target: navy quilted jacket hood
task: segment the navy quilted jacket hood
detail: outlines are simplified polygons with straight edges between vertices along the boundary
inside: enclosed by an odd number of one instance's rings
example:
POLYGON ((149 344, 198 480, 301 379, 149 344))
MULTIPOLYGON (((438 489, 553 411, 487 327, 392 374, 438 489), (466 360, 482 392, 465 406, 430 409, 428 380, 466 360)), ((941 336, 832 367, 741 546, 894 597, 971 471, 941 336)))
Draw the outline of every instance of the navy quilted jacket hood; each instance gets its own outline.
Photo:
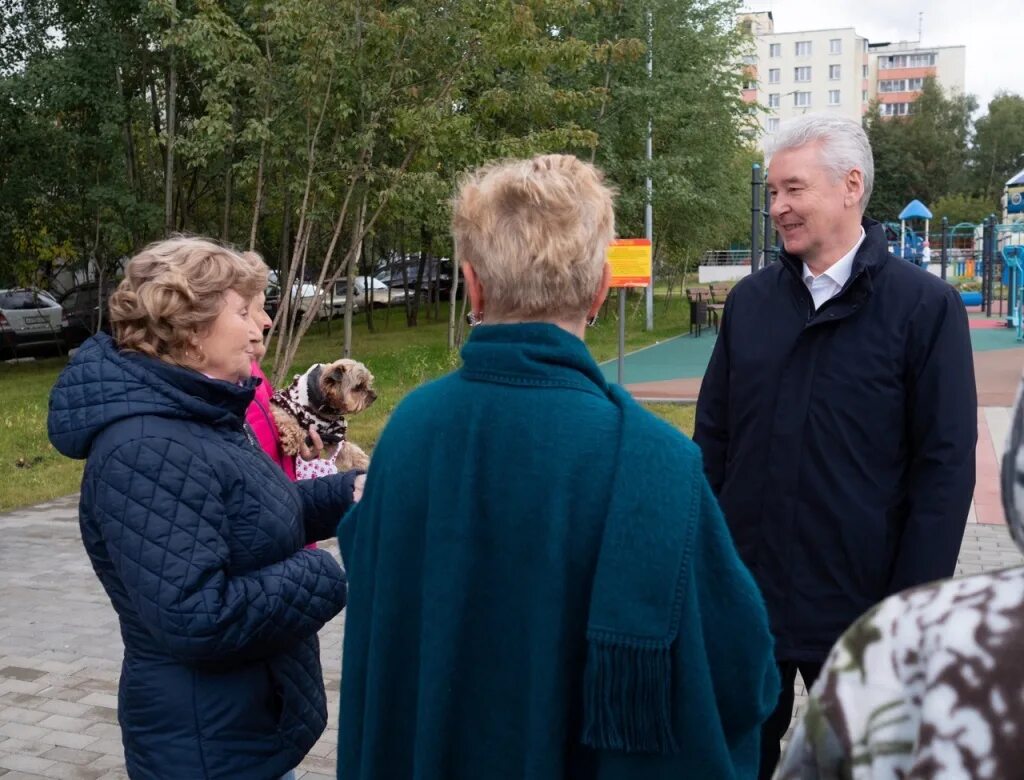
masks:
POLYGON ((128 773, 135 780, 275 780, 298 764, 326 728, 326 699, 316 633, 346 605, 346 578, 336 558, 324 549, 303 549, 306 543, 330 537, 352 501, 353 473, 293 483, 259 447, 243 421, 256 381, 233 385, 143 355, 119 351, 108 336, 91 338, 61 374, 51 394, 48 428, 52 443, 64 454, 85 460, 79 511, 82 540, 93 567, 118 616, 125 652, 119 684, 118 712, 128 773))
POLYGON ((232 425, 239 428, 259 380, 252 379, 240 385, 209 379, 191 370, 152 359, 137 353, 120 351, 108 335, 101 333, 87 340, 58 380, 51 395, 48 431, 51 442, 63 455, 78 459, 86 458, 95 435, 116 421, 144 414, 168 418, 203 420, 212 425, 232 425))

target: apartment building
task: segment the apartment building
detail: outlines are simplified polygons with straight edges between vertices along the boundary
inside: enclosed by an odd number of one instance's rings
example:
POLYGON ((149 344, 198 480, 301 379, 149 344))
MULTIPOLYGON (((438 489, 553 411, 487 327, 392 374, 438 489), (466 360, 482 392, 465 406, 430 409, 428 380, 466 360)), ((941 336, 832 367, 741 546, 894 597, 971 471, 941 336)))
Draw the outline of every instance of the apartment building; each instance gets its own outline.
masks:
POLYGON ((870 91, 872 100, 878 98, 883 116, 902 116, 912 112, 912 104, 920 93, 925 78, 933 76, 948 93, 963 93, 965 88, 966 47, 962 46, 925 47, 916 41, 904 41, 896 43, 872 43, 868 45, 870 91))
POLYGON ((740 23, 746 26, 753 38, 752 49, 743 57, 744 79, 743 96, 757 116, 761 138, 774 132, 783 120, 805 113, 828 113, 860 120, 873 100, 879 99, 885 116, 900 116, 912 112, 911 105, 923 86, 924 77, 934 76, 945 89, 963 91, 965 78, 965 47, 922 47, 918 42, 872 43, 852 27, 779 33, 775 31, 772 11, 741 13, 740 23))

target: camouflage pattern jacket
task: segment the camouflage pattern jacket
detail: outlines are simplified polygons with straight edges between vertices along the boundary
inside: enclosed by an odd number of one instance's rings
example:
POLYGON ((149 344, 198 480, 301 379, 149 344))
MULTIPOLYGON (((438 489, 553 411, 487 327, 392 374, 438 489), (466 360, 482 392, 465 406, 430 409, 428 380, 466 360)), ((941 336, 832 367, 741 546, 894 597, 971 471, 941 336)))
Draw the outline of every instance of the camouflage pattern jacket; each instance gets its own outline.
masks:
MULTIPOLYGON (((775 775, 775 780, 925 778, 1024 778, 1024 568, 1016 568, 918 587, 887 599, 856 622, 837 642, 810 696, 807 712, 797 727, 775 775)), ((1024 550, 1024 413, 1019 392, 1002 469, 1002 496, 1012 538, 1024 550)))

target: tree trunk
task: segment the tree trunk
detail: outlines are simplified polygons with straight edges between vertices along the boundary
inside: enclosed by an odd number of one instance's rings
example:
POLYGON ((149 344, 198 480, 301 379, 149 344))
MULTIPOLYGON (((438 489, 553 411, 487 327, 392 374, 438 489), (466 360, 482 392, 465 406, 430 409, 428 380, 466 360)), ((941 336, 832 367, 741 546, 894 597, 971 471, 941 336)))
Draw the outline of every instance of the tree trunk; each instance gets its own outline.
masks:
POLYGON ((121 67, 115 67, 116 84, 119 98, 124 114, 122 120, 122 135, 125 147, 127 183, 129 188, 134 194, 138 194, 136 189, 138 181, 136 155, 131 123, 131 106, 124 93, 121 67))
MULTIPOLYGON (((266 156, 266 142, 264 139, 261 143, 257 173, 256 188, 256 192, 254 197, 253 214, 252 218, 248 245, 249 251, 254 251, 260 214, 262 209, 264 178, 264 168, 266 156)), ((285 236, 282 234, 282 247, 285 236)))
POLYGON ((357 220, 357 230, 355 234, 358 238, 358 245, 349 253, 347 273, 347 288, 344 317, 344 340, 343 357, 351 357, 352 351, 352 324, 355 294, 354 293, 357 264, 362 254, 363 246, 363 239, 367 202, 367 196, 364 192, 362 203, 359 209, 357 220))
MULTIPOLYGON (((176 100, 177 82, 175 47, 171 46, 169 50, 169 61, 167 75, 167 96, 166 113, 167 119, 165 185, 165 234, 169 235, 174 232, 175 225, 174 202, 174 184, 176 113, 176 100)), ((172 25, 173 16, 176 12, 176 0, 171 0, 172 25)))
POLYGON ((457 298, 459 274, 459 267, 453 260, 452 284, 449 296, 449 301, 450 307, 449 311, 448 336, 448 346, 449 350, 453 350, 457 348, 458 344, 456 329, 456 320, 457 298))

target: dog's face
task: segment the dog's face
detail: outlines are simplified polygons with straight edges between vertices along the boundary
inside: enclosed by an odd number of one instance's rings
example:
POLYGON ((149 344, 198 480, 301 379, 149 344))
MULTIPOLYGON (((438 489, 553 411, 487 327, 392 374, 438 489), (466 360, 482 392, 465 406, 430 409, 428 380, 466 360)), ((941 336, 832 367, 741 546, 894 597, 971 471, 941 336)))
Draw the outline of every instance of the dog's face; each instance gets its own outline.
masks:
POLYGON ((341 359, 332 363, 323 365, 320 378, 320 390, 323 395, 327 405, 343 414, 359 413, 369 407, 376 399, 377 395, 373 388, 374 377, 363 363, 349 359, 341 359))

